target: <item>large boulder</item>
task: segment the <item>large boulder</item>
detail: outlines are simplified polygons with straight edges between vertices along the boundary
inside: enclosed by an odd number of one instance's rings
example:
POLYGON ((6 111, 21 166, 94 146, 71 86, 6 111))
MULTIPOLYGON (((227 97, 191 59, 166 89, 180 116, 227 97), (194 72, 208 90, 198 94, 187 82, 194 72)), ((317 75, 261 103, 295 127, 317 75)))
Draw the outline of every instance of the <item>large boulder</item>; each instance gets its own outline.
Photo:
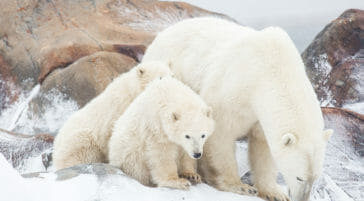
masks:
MULTIPOLYGON (((41 91, 48 91, 51 86, 65 93, 72 99, 76 99, 80 107, 101 91, 117 74, 124 72, 139 61, 144 50, 154 38, 157 32, 174 23, 186 18, 210 15, 224 17, 219 14, 210 12, 185 3, 175 2, 162 2, 154 0, 81 0, 75 1, 65 0, 40 1, 36 0, 24 0, 21 4, 16 1, 0 1, 0 75, 2 80, 12 83, 15 87, 28 91, 38 83, 42 84, 41 91), (98 83, 100 77, 104 76, 101 83, 98 83), (116 56, 113 52, 126 56, 116 56), (85 93, 81 90, 87 85, 85 93), (100 70, 103 75, 96 75, 100 70), (93 59, 98 62, 87 62, 93 59)), ((8 86, 0 82, 0 91, 10 97, 8 86)), ((4 104, 4 97, 0 97, 0 102, 4 104)))
POLYGON ((50 105, 49 99, 44 95, 55 89, 64 94, 66 94, 74 100, 81 107, 87 103, 91 99, 103 91, 106 86, 116 77, 132 68, 136 63, 135 59, 113 52, 100 51, 81 58, 64 69, 56 69, 49 74, 42 84, 40 92, 37 97, 34 98, 30 104, 32 109, 31 111, 37 114, 43 114, 50 105))
POLYGON ((306 66, 306 70, 323 105, 330 105, 338 107, 348 104, 360 102, 364 102, 364 14, 363 10, 352 9, 346 11, 340 16, 329 24, 316 36, 314 40, 302 54, 303 59, 306 66))

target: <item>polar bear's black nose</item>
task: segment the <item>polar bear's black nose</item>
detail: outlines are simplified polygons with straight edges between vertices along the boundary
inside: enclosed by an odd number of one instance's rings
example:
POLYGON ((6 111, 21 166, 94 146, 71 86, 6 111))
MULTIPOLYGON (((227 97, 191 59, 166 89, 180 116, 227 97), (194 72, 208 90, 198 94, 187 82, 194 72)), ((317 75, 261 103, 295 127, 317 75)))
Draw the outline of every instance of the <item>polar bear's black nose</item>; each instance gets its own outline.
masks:
POLYGON ((201 153, 195 153, 194 152, 193 157, 197 159, 201 157, 201 153))

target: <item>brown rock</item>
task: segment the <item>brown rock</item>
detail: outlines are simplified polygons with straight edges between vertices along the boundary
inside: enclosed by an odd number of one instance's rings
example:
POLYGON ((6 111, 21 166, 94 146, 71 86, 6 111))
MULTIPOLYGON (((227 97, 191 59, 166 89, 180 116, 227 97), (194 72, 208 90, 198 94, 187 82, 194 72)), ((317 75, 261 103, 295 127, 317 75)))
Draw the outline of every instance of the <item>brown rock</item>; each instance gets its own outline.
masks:
POLYGON ((15 1, 0 1, 0 8, 0 50, 0 54, 9 64, 11 74, 16 77, 19 83, 29 78, 33 80, 33 87, 38 80, 42 82, 49 73, 55 69, 65 67, 77 60, 98 51, 118 51, 111 47, 115 44, 127 45, 131 44, 147 46, 153 39, 156 33, 169 25, 185 18, 207 15, 221 15, 198 8, 185 3, 136 0, 100 0, 90 1, 86 0, 72 1, 53 0, 49 1, 26 0, 19 4, 15 1))
POLYGON ((334 129, 334 135, 342 135, 346 136, 346 139, 350 139, 352 145, 354 149, 356 154, 362 157, 364 156, 364 115, 349 110, 337 108, 323 107, 322 109, 324 116, 325 123, 325 127, 329 128, 334 129))
POLYGON ((76 101, 79 106, 81 107, 94 97, 103 91, 106 86, 116 77, 122 73, 126 72, 136 64, 135 60, 129 57, 113 52, 96 52, 96 53, 83 57, 67 67, 63 69, 57 69, 51 72, 41 86, 40 94, 31 103, 32 108, 35 109, 36 113, 43 113, 45 108, 48 106, 47 102, 48 100, 43 98, 43 95, 52 90, 56 89, 70 98, 76 101))
POLYGON ((188 18, 209 15, 227 17, 219 14, 210 12, 185 3, 173 2, 165 2, 141 0, 87 0, 71 1, 53 0, 49 1, 25 0, 20 4, 15 1, 0 1, 0 79, 4 80, 0 85, 0 92, 7 95, 1 99, 10 97, 8 83, 13 81, 11 85, 28 91, 38 83, 42 83, 42 92, 48 91, 52 88, 65 93, 71 98, 75 98, 78 104, 83 105, 102 90, 109 81, 119 73, 124 72, 141 59, 147 46, 151 43, 157 33, 168 26, 183 19, 188 18), (113 53, 106 57, 106 52, 115 52, 132 58, 117 62, 113 53), (94 55, 99 52, 103 52, 102 59, 97 59, 94 55), (122 66, 111 67, 115 62, 122 66), (90 59, 95 59, 99 62, 89 62, 90 59))
POLYGON ((8 64, 0 54, 0 113, 1 115, 1 110, 8 104, 10 104, 14 102, 18 99, 19 91, 18 89, 17 91, 15 85, 16 81, 16 77, 12 76, 9 71, 10 71, 10 68, 8 64))
POLYGON ((351 9, 346 11, 339 17, 326 26, 316 37, 314 40, 303 53, 302 56, 306 66, 306 70, 322 103, 329 104, 340 107, 345 104, 350 103, 354 103, 364 101, 364 26, 364 10, 351 9))

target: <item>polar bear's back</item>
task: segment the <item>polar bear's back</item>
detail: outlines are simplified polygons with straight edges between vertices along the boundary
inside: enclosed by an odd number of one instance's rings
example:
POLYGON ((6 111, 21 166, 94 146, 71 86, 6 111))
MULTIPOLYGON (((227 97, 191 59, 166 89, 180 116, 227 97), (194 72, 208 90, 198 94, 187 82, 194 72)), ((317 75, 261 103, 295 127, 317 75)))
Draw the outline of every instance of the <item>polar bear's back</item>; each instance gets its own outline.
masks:
MULTIPOLYGON (((260 60, 256 53, 262 50, 265 51, 269 45, 264 42, 269 40, 274 37, 283 41, 290 41, 288 35, 282 30, 278 28, 271 28, 266 30, 260 31, 218 18, 205 17, 185 20, 178 23, 166 29, 159 34, 148 48, 144 56, 143 61, 160 60, 167 59, 173 61, 171 68, 177 77, 196 91, 200 90, 200 86, 209 79, 217 82, 222 81, 216 84, 223 84, 223 80, 220 79, 221 75, 225 74, 226 69, 238 67, 245 71, 244 75, 247 75, 247 78, 251 77, 248 71, 255 65, 256 61, 260 60)), ((268 48, 276 51, 277 47, 268 48)))

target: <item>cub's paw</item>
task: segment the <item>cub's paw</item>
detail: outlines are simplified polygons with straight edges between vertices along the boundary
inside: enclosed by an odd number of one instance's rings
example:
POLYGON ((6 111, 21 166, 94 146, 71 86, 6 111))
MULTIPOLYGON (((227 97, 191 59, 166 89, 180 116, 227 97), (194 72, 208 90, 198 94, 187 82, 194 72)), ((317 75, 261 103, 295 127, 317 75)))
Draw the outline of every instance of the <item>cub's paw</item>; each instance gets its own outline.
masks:
POLYGON ((190 181, 187 181, 189 180, 183 178, 179 178, 179 179, 170 180, 162 182, 157 185, 160 187, 164 187, 173 188, 177 189, 188 190, 191 185, 190 181))
POLYGON ((290 201, 289 197, 285 194, 282 192, 259 192, 258 196, 268 201, 290 201))
POLYGON ((258 190, 254 187, 247 184, 239 183, 241 184, 229 185, 224 185, 219 187, 220 190, 227 191, 243 195, 255 196, 258 195, 258 190))
POLYGON ((199 174, 191 172, 185 172, 187 173, 182 173, 181 172, 180 177, 187 179, 192 183, 194 184, 198 184, 202 182, 201 177, 199 174))

